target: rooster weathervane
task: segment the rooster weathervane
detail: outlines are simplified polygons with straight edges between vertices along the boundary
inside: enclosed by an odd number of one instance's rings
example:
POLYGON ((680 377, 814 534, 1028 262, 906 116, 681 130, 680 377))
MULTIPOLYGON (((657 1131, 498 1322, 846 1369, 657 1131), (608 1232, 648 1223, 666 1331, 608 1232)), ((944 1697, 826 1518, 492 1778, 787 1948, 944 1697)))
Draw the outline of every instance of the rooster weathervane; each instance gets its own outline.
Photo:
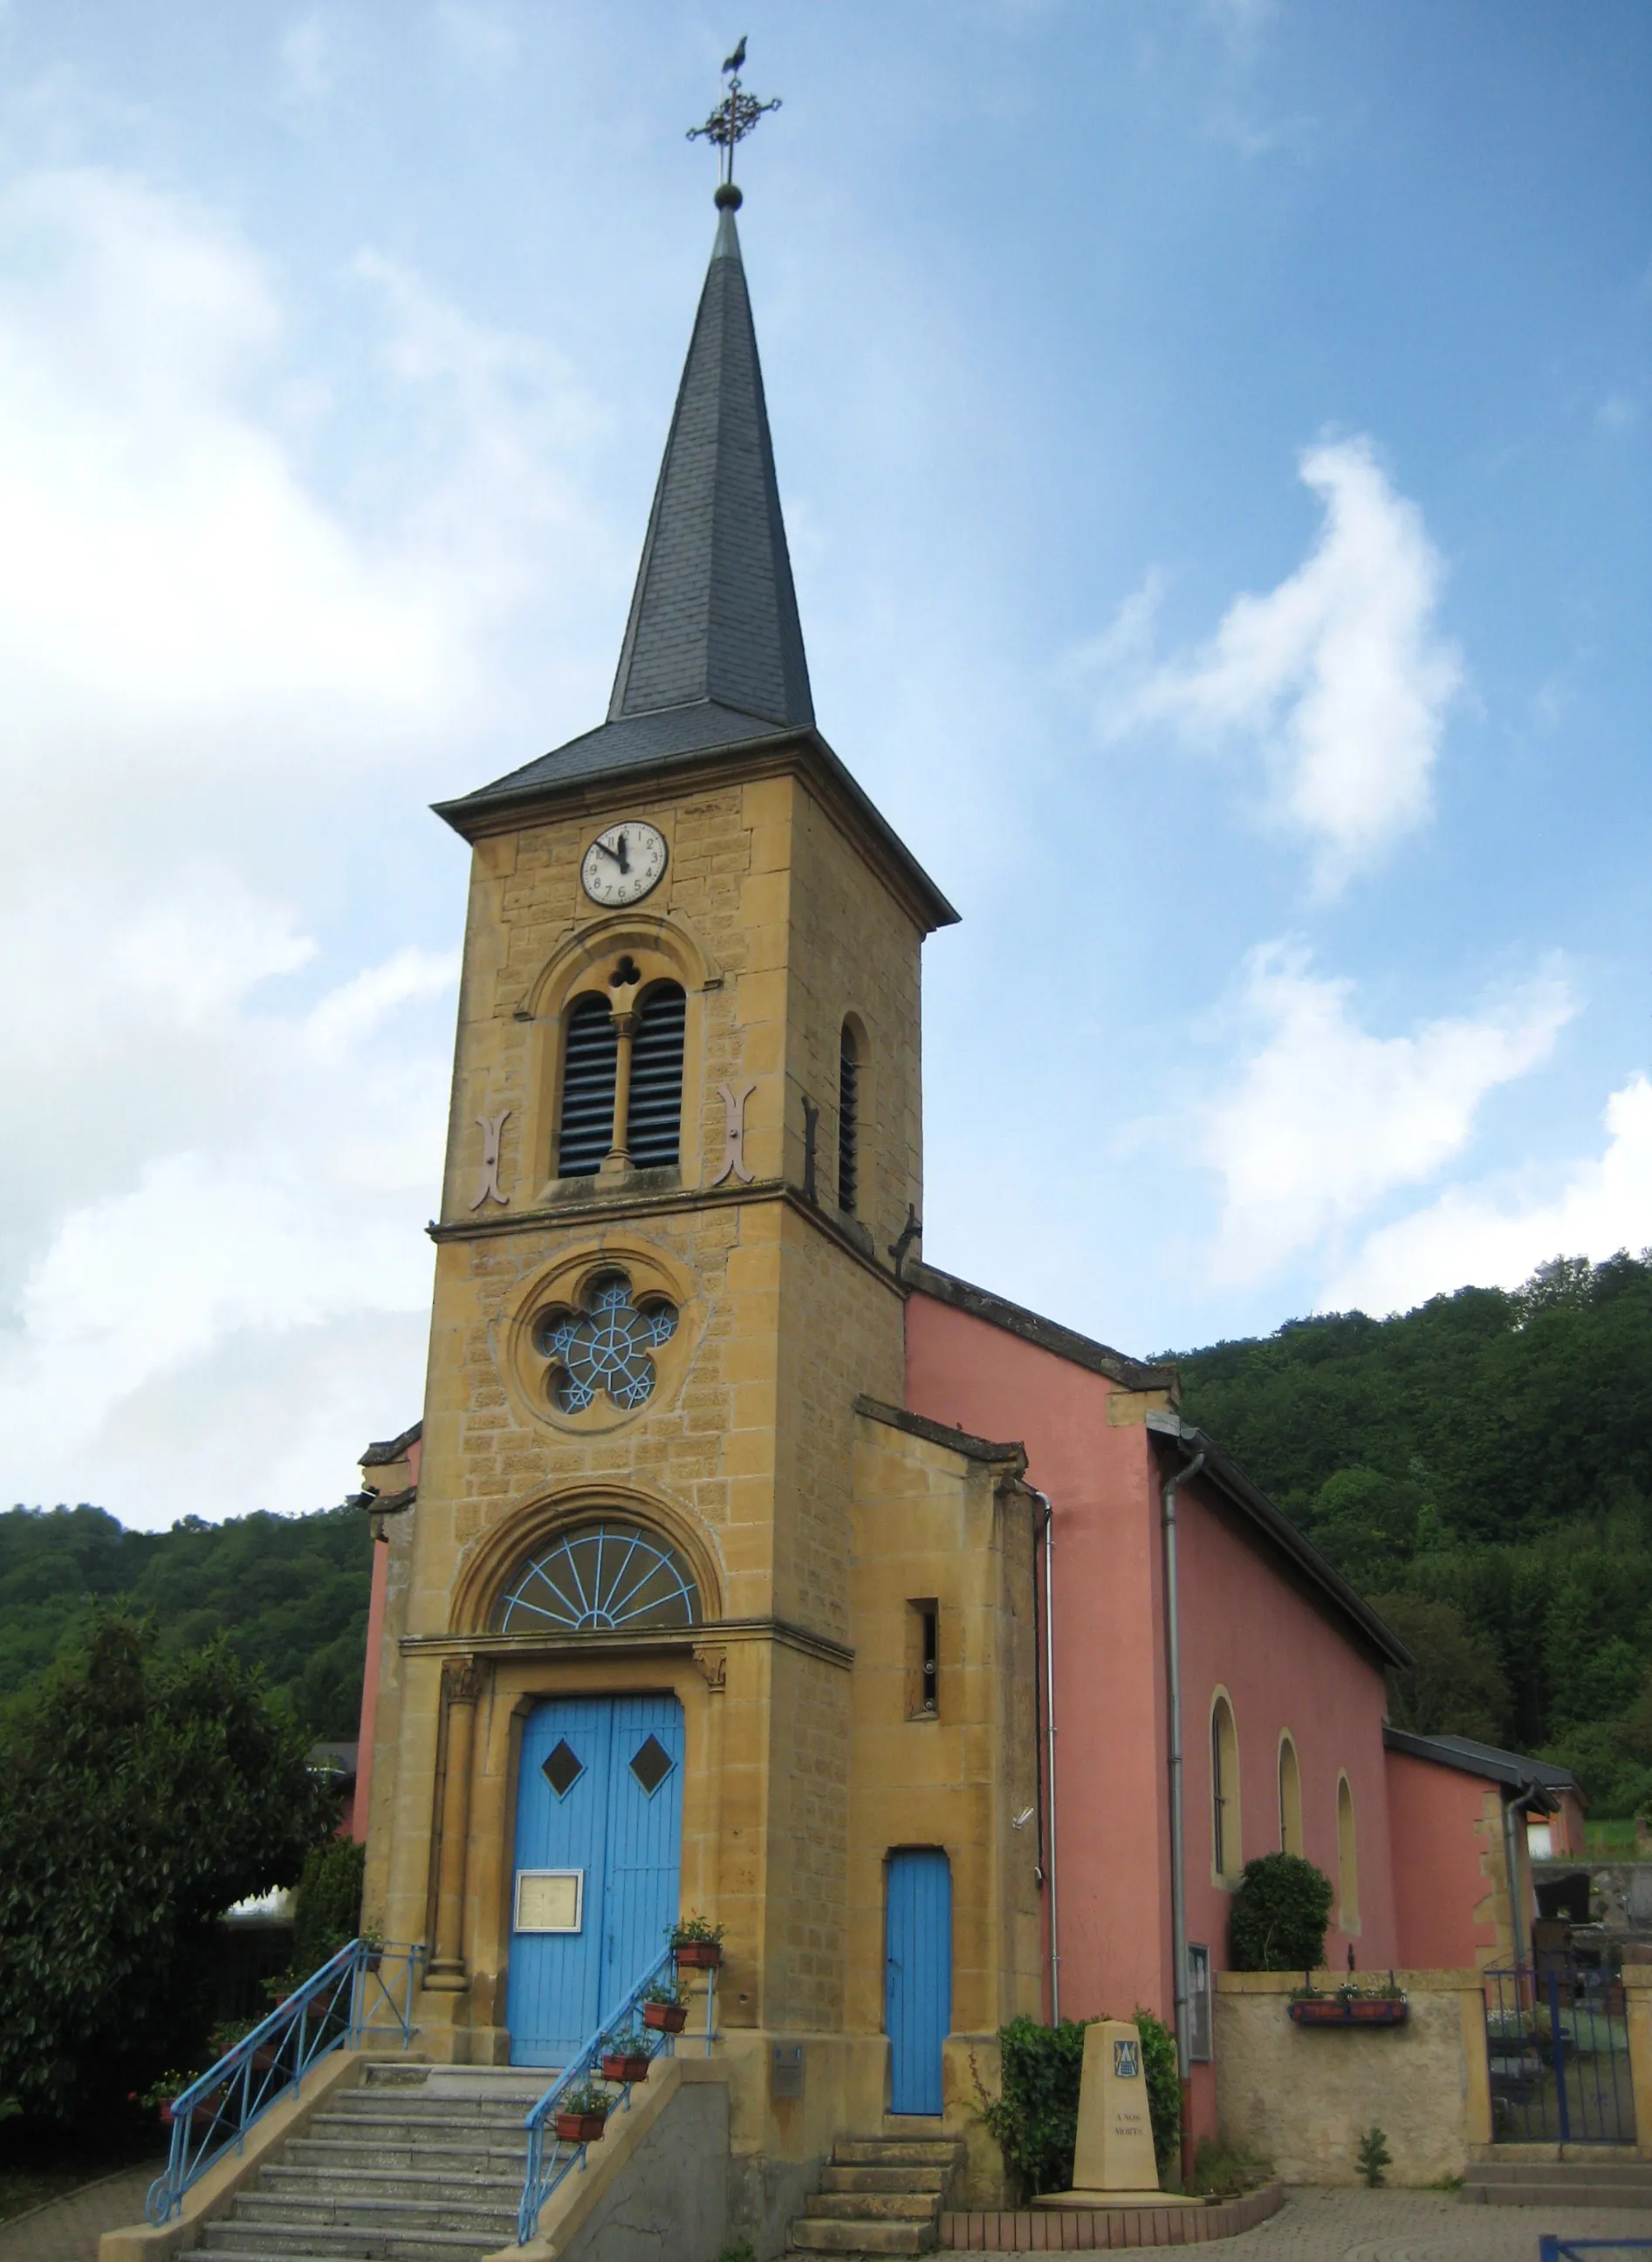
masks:
POLYGON ((703 125, 689 130, 687 139, 706 138, 718 150, 721 176, 718 197, 718 203, 737 205, 741 198, 732 182, 735 146, 754 130, 762 115, 782 106, 778 97, 763 102, 745 90, 739 75, 746 61, 747 39, 743 34, 731 54, 721 67, 726 83, 722 99, 703 125))

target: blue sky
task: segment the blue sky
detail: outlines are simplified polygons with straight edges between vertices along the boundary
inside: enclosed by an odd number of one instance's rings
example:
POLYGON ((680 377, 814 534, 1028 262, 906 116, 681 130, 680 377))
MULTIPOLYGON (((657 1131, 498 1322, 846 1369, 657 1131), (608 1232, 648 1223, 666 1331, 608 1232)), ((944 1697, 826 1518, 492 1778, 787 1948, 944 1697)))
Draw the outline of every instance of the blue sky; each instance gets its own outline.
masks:
POLYGON ((94 1498, 133 1523, 337 1499, 358 1447, 417 1413, 465 861, 426 803, 500 774, 600 717, 713 222, 711 159, 686 140, 742 29, 753 90, 785 101, 743 155, 743 234, 821 727, 965 915, 927 958, 927 1254, 1129 1351, 1184 1347, 1345 1304, 1386 1312, 1470 1280, 1518 1280, 1547 1257, 1652 1243, 1648 763, 1652 268, 1652 16, 1641 3, 910 0, 899 8, 748 0, 739 19, 688 5, 450 0, 220 7, 0 4, 0 745, 12 818, 0 844, 5 1194, 0 1211, 0 1416, 10 1499, 94 1498))

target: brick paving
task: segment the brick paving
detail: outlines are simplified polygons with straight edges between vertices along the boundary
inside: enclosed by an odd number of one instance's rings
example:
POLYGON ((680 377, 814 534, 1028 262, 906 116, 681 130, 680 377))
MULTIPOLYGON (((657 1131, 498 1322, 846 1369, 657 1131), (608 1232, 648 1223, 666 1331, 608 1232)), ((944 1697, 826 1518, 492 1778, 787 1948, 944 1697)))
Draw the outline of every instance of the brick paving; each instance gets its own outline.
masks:
MULTIPOLYGON (((1652 2211, 1636 2208, 1491 2207, 1465 2203, 1453 2193, 1293 2187, 1278 2214, 1253 2230, 1206 2246, 1158 2250, 1168 2255, 1233 2256, 1233 2262, 1537 2262, 1540 2233, 1580 2238, 1652 2240, 1652 2211)), ((1002 2255, 982 2256, 977 2262, 1005 2262, 1002 2255)), ((960 2253, 948 2262, 972 2262, 960 2253)), ((0 2246, 0 2262, 11 2261, 0 2246)), ((1598 2262, 1616 2262, 1603 2254, 1598 2262)))
POLYGON ((0 2222, 0 2262, 96 2262, 101 2233, 141 2221, 147 2193, 161 2165, 152 2162, 92 2183, 9 2222, 0 2222))

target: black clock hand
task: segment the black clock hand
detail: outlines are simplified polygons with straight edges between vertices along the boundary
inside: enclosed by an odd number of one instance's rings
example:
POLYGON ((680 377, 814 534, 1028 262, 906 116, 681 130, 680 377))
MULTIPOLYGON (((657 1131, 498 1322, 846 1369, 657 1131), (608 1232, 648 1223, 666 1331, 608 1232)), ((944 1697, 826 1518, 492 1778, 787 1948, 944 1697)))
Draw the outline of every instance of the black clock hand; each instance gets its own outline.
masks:
POLYGON ((623 874, 626 868, 623 847, 623 834, 622 836, 622 848, 617 851, 609 846, 606 841, 599 837, 594 843, 595 847, 619 865, 620 869, 623 874))
POLYGON ((629 868, 626 849, 626 837, 622 828, 618 834, 618 845, 617 860, 622 876, 628 875, 629 868))

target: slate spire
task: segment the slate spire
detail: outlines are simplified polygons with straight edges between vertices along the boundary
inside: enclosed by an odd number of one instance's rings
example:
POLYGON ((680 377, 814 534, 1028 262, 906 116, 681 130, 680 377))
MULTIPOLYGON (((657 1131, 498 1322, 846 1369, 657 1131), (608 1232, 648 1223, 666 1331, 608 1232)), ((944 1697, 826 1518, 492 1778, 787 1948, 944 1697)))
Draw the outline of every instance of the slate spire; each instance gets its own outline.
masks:
MULTIPOLYGON (((710 704, 729 711, 724 743, 762 733, 739 725, 740 717, 783 728, 812 728, 814 720, 804 649, 778 493, 760 363, 734 214, 740 191, 727 183, 718 189, 720 219, 665 450, 609 710, 609 724, 710 704)), ((707 745, 703 714, 693 734, 697 745, 707 745)))

